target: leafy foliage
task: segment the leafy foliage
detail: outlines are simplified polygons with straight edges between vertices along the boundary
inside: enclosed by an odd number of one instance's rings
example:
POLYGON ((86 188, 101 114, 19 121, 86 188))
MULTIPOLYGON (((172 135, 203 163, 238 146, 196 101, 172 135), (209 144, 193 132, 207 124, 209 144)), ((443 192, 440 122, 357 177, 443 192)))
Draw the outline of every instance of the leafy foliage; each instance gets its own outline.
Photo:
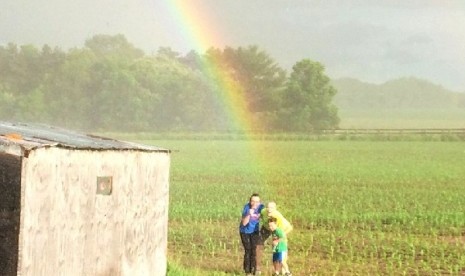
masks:
POLYGON ((324 69, 323 64, 306 59, 299 62, 294 66, 286 88, 281 110, 280 125, 287 131, 291 130, 306 131, 314 129, 330 129, 336 127, 339 121, 337 114, 337 109, 332 103, 332 99, 337 92, 330 84, 330 79, 323 73, 324 69))
MULTIPOLYGON (((266 53, 262 51, 256 46, 250 46, 245 48, 241 47, 235 49, 227 47, 223 50, 210 48, 205 55, 205 61, 208 68, 214 67, 214 70, 220 70, 222 74, 213 74, 216 83, 224 83, 219 86, 231 87, 230 92, 239 94, 230 97, 244 99, 243 107, 246 113, 251 115, 249 119, 255 130, 268 130, 272 129, 274 116, 279 105, 279 92, 283 89, 286 79, 286 72, 276 64, 274 60, 266 53)), ((217 94, 221 95, 221 91, 217 91, 217 94)), ((224 88, 217 87, 220 90, 224 88)))
MULTIPOLYGON (((102 131, 198 131, 233 130, 231 119, 225 110, 222 93, 237 93, 232 96, 244 99, 243 107, 254 130, 266 131, 281 130, 305 130, 333 126, 338 122, 326 116, 335 116, 336 110, 328 110, 326 106, 331 98, 320 99, 321 95, 333 95, 336 91, 326 84, 306 88, 306 105, 313 107, 310 113, 302 115, 299 97, 288 97, 296 93, 296 89, 286 87, 287 73, 265 52, 254 46, 208 50, 204 55, 192 51, 183 56, 167 47, 161 47, 155 55, 148 55, 128 42, 123 35, 96 35, 86 41, 83 48, 72 48, 67 53, 57 48, 53 49, 46 45, 39 49, 32 45, 19 46, 12 44, 0 48, 0 119, 42 122, 73 128, 102 131), (216 70, 220 74, 212 74, 211 70, 216 70)), ((302 78, 328 81, 321 71, 301 71, 302 78)), ((290 81, 292 88, 297 82, 295 72, 290 81)))

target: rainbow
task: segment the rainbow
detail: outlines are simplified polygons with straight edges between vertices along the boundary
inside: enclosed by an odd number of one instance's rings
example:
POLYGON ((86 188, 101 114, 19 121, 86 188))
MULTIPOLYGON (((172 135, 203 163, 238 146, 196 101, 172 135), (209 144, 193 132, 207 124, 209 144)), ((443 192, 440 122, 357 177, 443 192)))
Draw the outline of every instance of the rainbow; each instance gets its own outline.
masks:
MULTIPOLYGON (((222 35, 215 22, 209 21, 211 17, 207 10, 202 7, 201 1, 172 1, 166 2, 165 7, 176 23, 176 28, 184 39, 186 44, 199 54, 205 53, 209 48, 214 47, 225 46, 225 42, 222 39, 222 35)), ((241 83, 233 79, 221 66, 218 60, 207 61, 203 64, 205 71, 208 72, 210 79, 216 80, 216 84, 219 89, 218 96, 218 100, 225 111, 233 128, 248 137, 256 130, 260 123, 248 109, 246 100, 243 92, 244 88, 241 83)), ((265 181, 264 167, 267 157, 258 142, 254 141, 249 141, 249 149, 251 154, 250 165, 259 172, 258 175, 262 175, 260 181, 265 181)))
MULTIPOLYGON (((205 53, 208 49, 217 45, 224 45, 224 41, 222 41, 220 30, 215 29, 216 23, 208 21, 211 17, 206 10, 201 8, 201 2, 195 1, 173 1, 165 4, 168 11, 173 17, 177 25, 176 29, 181 32, 181 36, 185 39, 186 45, 190 45, 193 50, 200 54, 205 53)), ((206 72, 208 72, 210 79, 218 81, 216 84, 219 88, 219 100, 227 115, 234 129, 246 134, 250 134, 256 127, 253 114, 246 109, 246 99, 244 98, 243 87, 240 83, 234 80, 221 67, 220 63, 216 59, 211 61, 205 61, 203 65, 206 72)))

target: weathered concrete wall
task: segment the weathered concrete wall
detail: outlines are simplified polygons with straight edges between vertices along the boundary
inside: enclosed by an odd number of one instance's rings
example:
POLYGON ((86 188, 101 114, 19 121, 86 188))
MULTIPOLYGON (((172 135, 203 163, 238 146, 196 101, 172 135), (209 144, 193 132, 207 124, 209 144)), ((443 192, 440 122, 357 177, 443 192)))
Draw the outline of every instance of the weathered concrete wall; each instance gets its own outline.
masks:
POLYGON ((52 147, 34 150, 23 161, 20 238, 18 275, 164 275, 166 271, 167 226, 168 218, 168 183, 170 159, 168 153, 125 151, 88 151, 66 150, 52 147), (112 195, 97 194, 97 177, 112 177, 112 195))

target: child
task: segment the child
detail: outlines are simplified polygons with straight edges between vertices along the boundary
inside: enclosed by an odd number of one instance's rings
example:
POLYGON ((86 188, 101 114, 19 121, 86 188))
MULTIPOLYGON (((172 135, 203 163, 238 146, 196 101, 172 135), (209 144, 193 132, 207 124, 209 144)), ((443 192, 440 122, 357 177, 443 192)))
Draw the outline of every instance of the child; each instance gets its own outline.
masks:
MULTIPOLYGON (((262 226, 260 230, 260 239, 256 249, 257 259, 256 263, 257 265, 257 270, 260 270, 261 264, 261 258, 265 241, 271 236, 271 230, 269 229, 268 220, 271 217, 275 218, 276 220, 277 227, 284 231, 286 239, 288 239, 289 234, 293 229, 293 227, 287 219, 277 210, 277 206, 275 202, 271 201, 266 205, 268 206, 261 211, 260 223, 262 226)), ((286 261, 282 263, 282 269, 283 273, 287 276, 291 276, 292 274, 289 269, 286 261)), ((288 250, 286 258, 288 261, 289 257, 289 245, 288 240, 285 241, 288 247, 288 250)))
POLYGON ((286 263, 287 255, 287 243, 286 236, 283 230, 277 227, 277 219, 272 217, 268 218, 268 224, 271 231, 272 237, 273 251, 272 249, 273 255, 273 265, 275 272, 273 275, 280 275, 281 271, 285 275, 290 275, 290 273, 283 271, 283 263, 286 263))

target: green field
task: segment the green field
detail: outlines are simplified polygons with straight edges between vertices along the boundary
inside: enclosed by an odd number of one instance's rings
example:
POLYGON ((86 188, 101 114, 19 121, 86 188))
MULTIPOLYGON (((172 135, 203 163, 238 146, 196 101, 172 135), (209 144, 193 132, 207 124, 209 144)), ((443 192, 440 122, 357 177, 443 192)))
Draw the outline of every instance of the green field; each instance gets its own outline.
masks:
MULTIPOLYGON (((283 214, 293 223, 295 229, 289 236, 289 263, 294 275, 465 275, 465 146, 464 142, 352 141, 220 141, 152 140, 139 142, 173 149, 170 186, 169 230, 169 275, 242 275, 242 257, 243 251, 238 232, 241 209, 252 192, 259 192, 264 201, 274 200, 283 214)), ((269 246, 267 247, 266 262, 271 270, 269 246)))
POLYGON ((339 110, 339 115, 341 119, 339 126, 341 128, 384 128, 397 129, 408 128, 412 129, 433 128, 465 128, 465 108, 450 108, 448 109, 373 109, 339 110))

